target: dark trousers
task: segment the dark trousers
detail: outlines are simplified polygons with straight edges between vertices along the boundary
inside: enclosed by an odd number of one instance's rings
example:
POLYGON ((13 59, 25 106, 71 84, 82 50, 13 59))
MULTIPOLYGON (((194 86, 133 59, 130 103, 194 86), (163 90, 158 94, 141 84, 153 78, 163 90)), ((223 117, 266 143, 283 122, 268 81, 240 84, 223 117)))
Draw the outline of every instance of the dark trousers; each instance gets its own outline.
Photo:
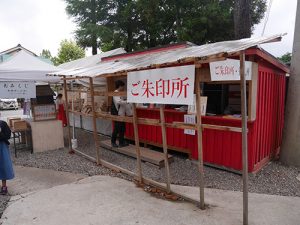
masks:
POLYGON ((114 123, 114 127, 111 139, 111 143, 116 143, 117 136, 119 135, 119 144, 124 144, 124 140, 125 128, 125 122, 121 122, 115 121, 114 123))

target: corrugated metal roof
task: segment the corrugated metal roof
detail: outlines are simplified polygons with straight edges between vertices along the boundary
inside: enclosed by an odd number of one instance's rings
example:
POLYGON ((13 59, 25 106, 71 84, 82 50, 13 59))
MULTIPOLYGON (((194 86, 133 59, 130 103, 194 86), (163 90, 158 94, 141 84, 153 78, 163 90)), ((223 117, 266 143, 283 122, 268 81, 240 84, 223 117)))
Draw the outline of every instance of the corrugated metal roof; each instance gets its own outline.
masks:
POLYGON ((243 50, 266 43, 272 42, 279 41, 284 34, 275 35, 266 37, 247 38, 239 40, 219 42, 215 43, 207 44, 199 46, 193 46, 188 48, 178 49, 162 52, 150 54, 134 56, 129 58, 124 59, 120 59, 115 61, 102 62, 97 65, 92 67, 74 70, 58 71, 60 72, 49 74, 52 75, 63 75, 69 77, 69 76, 88 77, 94 77, 123 71, 127 71, 149 67, 152 65, 156 65, 168 63, 171 63, 190 58, 202 58, 210 56, 220 55, 222 53, 227 54, 231 54, 236 53, 243 50))
POLYGON ((82 68, 91 67, 96 65, 100 63, 101 62, 101 58, 103 58, 119 54, 126 53, 126 51, 122 48, 118 48, 116 49, 98 54, 76 60, 59 65, 58 68, 60 68, 66 70, 82 68))

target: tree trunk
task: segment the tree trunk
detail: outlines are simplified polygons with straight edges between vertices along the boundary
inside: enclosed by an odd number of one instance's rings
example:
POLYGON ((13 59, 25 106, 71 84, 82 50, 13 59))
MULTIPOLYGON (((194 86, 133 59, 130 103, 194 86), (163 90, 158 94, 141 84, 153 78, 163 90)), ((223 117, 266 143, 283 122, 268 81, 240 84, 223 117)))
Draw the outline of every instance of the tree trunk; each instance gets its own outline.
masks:
POLYGON ((92 19, 92 23, 94 26, 92 32, 91 42, 92 48, 92 54, 95 55, 97 54, 97 40, 96 29, 97 25, 96 16, 96 0, 91 0, 91 7, 92 19))
POLYGON ((295 27, 294 40, 292 57, 291 64, 291 72, 290 76, 287 100, 286 112, 285 117, 285 125, 283 137, 282 149, 280 158, 282 162, 289 165, 300 166, 300 104, 299 100, 300 92, 300 39, 300 2, 297 6, 297 11, 295 27))
POLYGON ((251 26, 250 7, 250 0, 235 0, 234 9, 234 27, 235 37, 236 39, 249 38, 251 35, 251 26))

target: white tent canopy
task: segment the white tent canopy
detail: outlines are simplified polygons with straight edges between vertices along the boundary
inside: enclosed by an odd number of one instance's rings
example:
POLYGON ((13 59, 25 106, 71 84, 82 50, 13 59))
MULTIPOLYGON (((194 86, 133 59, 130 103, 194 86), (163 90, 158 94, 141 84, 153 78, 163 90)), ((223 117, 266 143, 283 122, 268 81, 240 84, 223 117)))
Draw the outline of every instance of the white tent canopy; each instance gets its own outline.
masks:
POLYGON ((96 55, 94 55, 79 59, 71 61, 71 62, 64 63, 58 66, 58 68, 66 70, 84 68, 86 68, 94 66, 100 63, 102 58, 111 56, 119 54, 126 53, 126 51, 122 48, 118 48, 110 51, 100 53, 96 55))
POLYGON ((32 55, 23 50, 22 50, 16 54, 6 61, 0 64, 0 81, 30 81, 45 82, 49 82, 54 83, 59 82, 60 79, 53 77, 46 76, 47 73, 56 72, 60 70, 60 69, 39 59, 39 58, 32 55))
MULTIPOLYGON (((95 66, 101 63, 101 59, 107 57, 124 53, 126 53, 126 51, 122 48, 118 48, 110 51, 99 53, 99 54, 79 59, 69 62, 59 65, 58 67, 66 72, 69 71, 73 72, 77 70, 87 69, 95 66)), ((98 78, 94 79, 94 85, 97 86, 101 86, 106 85, 106 80, 103 78, 98 78)), ((76 82, 85 86, 89 86, 89 81, 87 80, 81 79, 83 80, 76 80, 76 82)))

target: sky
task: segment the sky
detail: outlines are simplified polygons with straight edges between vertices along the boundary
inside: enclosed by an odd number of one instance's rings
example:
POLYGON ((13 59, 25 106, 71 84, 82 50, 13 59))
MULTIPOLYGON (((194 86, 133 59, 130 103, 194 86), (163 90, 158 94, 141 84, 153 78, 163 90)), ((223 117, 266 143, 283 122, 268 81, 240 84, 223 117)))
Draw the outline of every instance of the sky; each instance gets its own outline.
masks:
MULTIPOLYGON (((19 44, 32 51, 37 54, 41 53, 42 49, 49 49, 52 55, 56 55, 59 47, 59 43, 64 39, 73 39, 74 33, 76 26, 66 13, 65 10, 66 3, 62 0, 0 0, 0 52, 13 47, 19 44)), ((292 51, 297 0, 273 0, 268 22, 265 31, 265 35, 269 35, 281 33, 288 33, 283 38, 282 42, 278 43, 266 44, 261 46, 274 55, 279 56, 292 51)), ((259 24, 254 27, 253 36, 261 36, 265 19, 259 24)), ((90 49, 86 55, 91 55, 90 49)))

